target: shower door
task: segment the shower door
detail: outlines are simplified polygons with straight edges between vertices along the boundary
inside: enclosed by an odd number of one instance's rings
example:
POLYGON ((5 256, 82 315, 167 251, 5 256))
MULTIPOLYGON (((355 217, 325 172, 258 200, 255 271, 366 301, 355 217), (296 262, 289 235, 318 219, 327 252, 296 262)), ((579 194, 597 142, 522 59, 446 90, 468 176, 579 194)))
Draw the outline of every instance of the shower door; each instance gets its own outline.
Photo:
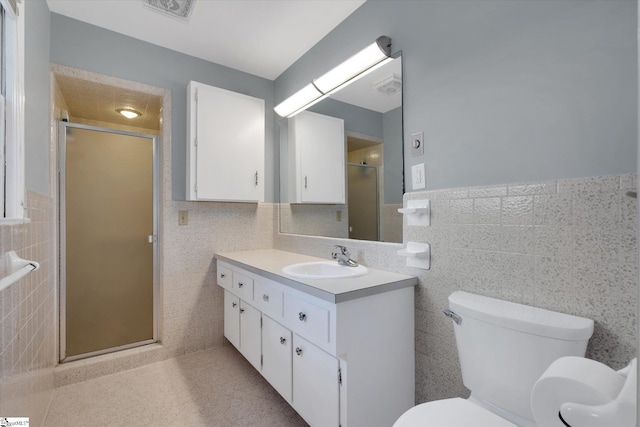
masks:
POLYGON ((348 206, 349 228, 349 238, 352 239, 379 241, 378 188, 378 169, 374 166, 355 164, 348 164, 348 206))
POLYGON ((155 137, 62 122, 60 126, 60 198, 61 360, 72 360, 150 343, 156 340, 156 303, 155 288, 157 249, 157 153, 155 137))

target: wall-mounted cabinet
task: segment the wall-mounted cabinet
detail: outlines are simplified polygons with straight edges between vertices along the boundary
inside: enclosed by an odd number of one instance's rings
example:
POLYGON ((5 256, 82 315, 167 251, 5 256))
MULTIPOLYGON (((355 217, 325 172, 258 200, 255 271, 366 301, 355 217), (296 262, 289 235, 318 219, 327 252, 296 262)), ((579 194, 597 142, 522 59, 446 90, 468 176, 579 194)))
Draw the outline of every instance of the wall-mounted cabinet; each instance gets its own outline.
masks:
POLYGON ((346 153, 345 144, 344 121, 341 119, 311 112, 305 111, 289 119, 288 126, 289 192, 291 203, 328 204, 345 204, 345 159, 346 153))
POLYGON ((264 171, 265 117, 264 100, 192 81, 188 84, 187 117, 187 200, 196 201, 221 201, 260 202, 264 201, 264 171))

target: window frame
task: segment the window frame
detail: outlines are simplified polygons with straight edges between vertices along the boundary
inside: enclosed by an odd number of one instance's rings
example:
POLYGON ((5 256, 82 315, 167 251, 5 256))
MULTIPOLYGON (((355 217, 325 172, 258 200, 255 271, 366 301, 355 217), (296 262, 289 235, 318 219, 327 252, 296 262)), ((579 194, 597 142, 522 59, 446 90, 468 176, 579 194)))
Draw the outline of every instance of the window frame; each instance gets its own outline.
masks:
POLYGON ((28 221, 26 214, 25 193, 25 141, 24 110, 24 56, 25 49, 24 26, 24 4, 14 4, 11 0, 0 0, 0 5, 4 10, 2 42, 2 69, 4 92, 4 97, 0 92, 0 141, 2 148, 0 152, 0 165, 2 169, 0 176, 0 199, 2 203, 2 210, 0 218, 0 224, 22 222, 28 221))

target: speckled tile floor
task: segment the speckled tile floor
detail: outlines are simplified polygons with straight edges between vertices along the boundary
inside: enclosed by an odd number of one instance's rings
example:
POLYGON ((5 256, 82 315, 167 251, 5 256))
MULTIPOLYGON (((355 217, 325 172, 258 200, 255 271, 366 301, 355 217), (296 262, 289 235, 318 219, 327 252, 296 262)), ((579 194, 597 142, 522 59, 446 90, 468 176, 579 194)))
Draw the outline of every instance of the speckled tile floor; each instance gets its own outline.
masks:
POLYGON ((307 425, 302 419, 240 354, 229 345, 220 348, 209 350, 98 378, 56 389, 44 427, 110 427, 115 425, 212 427, 253 426, 303 427, 307 425))

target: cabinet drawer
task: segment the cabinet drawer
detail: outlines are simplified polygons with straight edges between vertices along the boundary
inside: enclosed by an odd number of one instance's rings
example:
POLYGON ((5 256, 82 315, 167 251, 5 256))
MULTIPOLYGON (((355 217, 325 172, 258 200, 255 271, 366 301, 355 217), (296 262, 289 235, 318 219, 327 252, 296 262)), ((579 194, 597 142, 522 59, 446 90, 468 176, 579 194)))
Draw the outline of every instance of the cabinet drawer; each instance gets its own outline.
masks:
POLYGON ((284 295, 284 317, 287 324, 302 335, 308 338, 317 340, 323 343, 329 342, 329 314, 328 310, 322 308, 287 294, 284 295))
POLYGON ((275 319, 281 319, 283 315, 283 291, 280 289, 278 284, 267 279, 262 278, 254 282, 255 305, 264 313, 275 319))
POLYGON ((232 289, 233 278, 232 277, 232 270, 225 266, 218 263, 217 268, 217 284, 225 289, 230 290, 232 289))
POLYGON ((235 294, 246 301, 253 301, 254 280, 249 277, 235 271, 233 271, 233 290, 235 294))

